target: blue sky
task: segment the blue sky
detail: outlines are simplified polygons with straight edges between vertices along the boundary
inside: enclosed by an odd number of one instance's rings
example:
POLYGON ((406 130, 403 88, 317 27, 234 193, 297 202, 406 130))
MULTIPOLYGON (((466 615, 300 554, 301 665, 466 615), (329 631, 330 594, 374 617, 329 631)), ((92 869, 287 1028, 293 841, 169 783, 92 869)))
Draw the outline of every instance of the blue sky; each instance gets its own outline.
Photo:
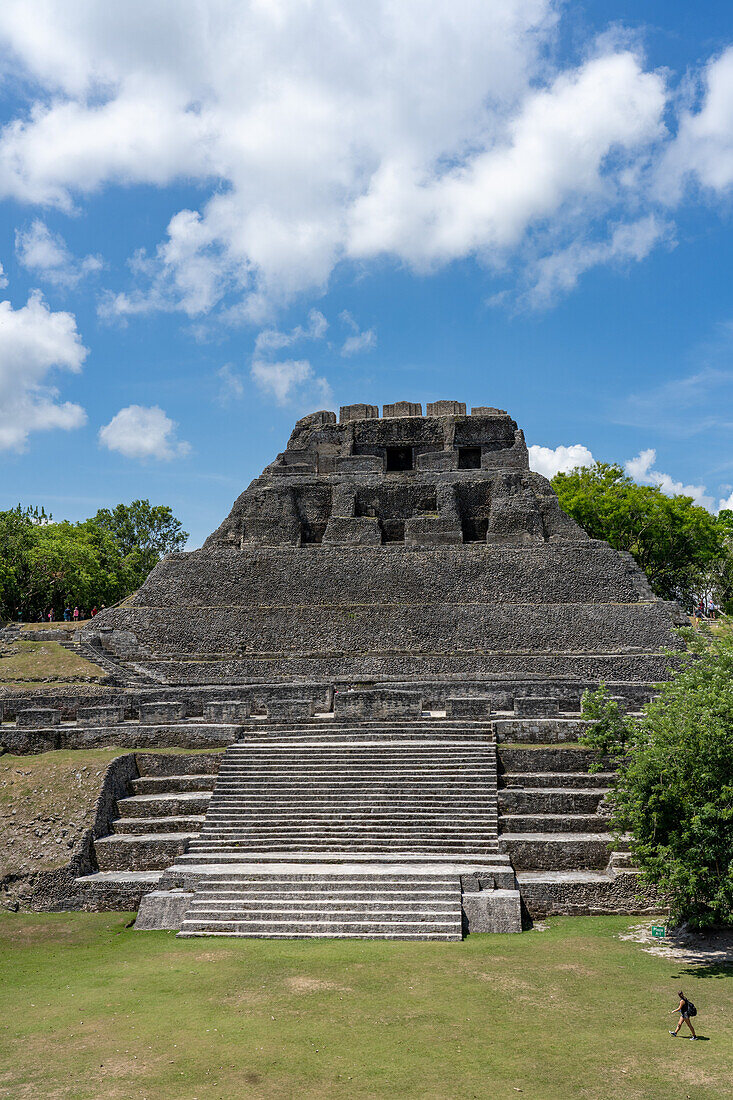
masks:
POLYGON ((547 474, 592 458, 623 463, 638 480, 689 492, 713 511, 733 495, 733 301, 733 20, 723 3, 553 3, 549 0, 361 4, 338 2, 184 0, 102 5, 89 0, 4 0, 0 16, 0 507, 32 502, 72 520, 138 496, 171 505, 198 546, 240 492, 285 443, 295 419, 307 411, 346 403, 451 398, 507 408, 524 429, 536 469, 547 474))

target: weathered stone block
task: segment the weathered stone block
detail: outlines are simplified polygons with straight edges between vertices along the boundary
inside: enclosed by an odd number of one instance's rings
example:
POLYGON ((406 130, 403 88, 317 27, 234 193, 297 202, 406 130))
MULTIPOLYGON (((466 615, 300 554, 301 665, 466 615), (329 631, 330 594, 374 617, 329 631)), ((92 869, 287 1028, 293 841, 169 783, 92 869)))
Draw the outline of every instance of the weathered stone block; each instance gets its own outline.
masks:
POLYGON ((343 423, 355 420, 366 419, 375 419, 379 417, 379 407, 374 405, 362 404, 359 403, 340 407, 339 423, 343 423))
POLYGON ((348 545, 372 546, 381 544, 381 531, 378 519, 371 517, 345 517, 333 516, 329 519, 323 539, 323 543, 333 545, 337 544, 348 545))
POLYGON ((427 416, 466 416, 466 403, 457 401, 447 400, 442 400, 427 404, 427 416))
POLYGON ((186 707, 184 702, 151 702, 140 704, 139 713, 140 722, 144 724, 156 725, 180 721, 186 717, 186 707))
POLYGON ((390 404, 383 405, 383 417, 387 418, 394 417, 417 416, 422 416, 422 404, 403 401, 390 404))
POLYGON ((440 472, 441 471, 453 471, 458 469, 458 452, 454 450, 443 450, 439 451, 431 451, 418 454, 417 459, 417 468, 420 470, 440 472))
POLYGON ((343 474, 358 474, 381 473, 384 471, 384 461, 380 456, 370 455, 348 455, 339 457, 334 460, 334 469, 336 473, 343 474))
POLYGON ((194 893, 181 890, 155 890, 147 894, 142 898, 134 926, 135 930, 145 931, 152 930, 179 930, 194 893))
POLYGON ((461 719, 471 719, 486 720, 490 718, 492 713, 492 701, 487 698, 458 696, 446 698, 446 716, 461 719))
POLYGON ((461 527, 450 517, 438 516, 419 516, 409 519, 405 522, 404 535, 406 544, 424 547, 461 544, 463 540, 461 527))
POLYGON ((363 718, 370 719, 403 718, 419 718, 422 711, 422 695, 418 692, 376 688, 339 692, 334 695, 334 717, 347 720, 363 718))
POLYGON ((251 711, 251 702, 247 700, 226 700, 224 701, 211 701, 203 703, 203 718, 205 722, 220 723, 240 723, 250 717, 251 711))
POLYGON ((18 711, 16 722, 17 728, 32 729, 42 729, 46 727, 58 726, 60 724, 61 714, 59 710, 54 708, 26 708, 18 711))
POLYGON ((471 407, 471 415, 484 416, 508 416, 508 413, 504 410, 493 407, 481 406, 479 407, 471 407))
POLYGON ((77 712, 77 720, 80 725, 89 726, 111 726, 120 724, 124 718, 124 710, 122 706, 89 706, 87 707, 80 707, 77 712))
POLYGON ((463 893, 462 898, 463 913, 467 931, 471 933, 517 933, 522 931, 520 892, 515 889, 498 889, 496 890, 481 890, 475 893, 463 893))
POLYGON ((525 697, 516 697, 514 703, 514 710, 515 716, 524 718, 529 717, 556 717, 559 713, 559 704, 558 699, 535 696, 529 696, 525 697))
POLYGON ((267 702, 268 717, 273 720, 284 721, 306 719, 312 717, 314 710, 314 705, 310 699, 283 698, 281 699, 272 699, 267 702))

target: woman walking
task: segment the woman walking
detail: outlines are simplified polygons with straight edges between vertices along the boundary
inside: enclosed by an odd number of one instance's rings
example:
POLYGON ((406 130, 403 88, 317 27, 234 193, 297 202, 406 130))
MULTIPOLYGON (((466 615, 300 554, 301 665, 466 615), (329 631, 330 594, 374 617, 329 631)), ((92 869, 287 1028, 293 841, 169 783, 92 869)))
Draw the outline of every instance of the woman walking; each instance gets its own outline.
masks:
POLYGON ((676 1029, 670 1032, 671 1037, 677 1037, 679 1031, 684 1021, 692 1033, 689 1037, 691 1041, 697 1039, 695 1031, 690 1018, 691 1016, 697 1014, 694 1006, 684 995, 682 991, 679 991, 680 1002, 677 1010, 680 1016, 676 1029))

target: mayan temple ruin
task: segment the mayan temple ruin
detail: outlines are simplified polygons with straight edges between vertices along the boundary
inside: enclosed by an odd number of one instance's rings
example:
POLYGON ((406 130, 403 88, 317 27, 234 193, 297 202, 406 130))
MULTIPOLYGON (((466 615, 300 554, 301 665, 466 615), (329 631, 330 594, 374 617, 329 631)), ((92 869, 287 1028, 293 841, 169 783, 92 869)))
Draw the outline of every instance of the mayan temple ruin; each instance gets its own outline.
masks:
POLYGON ((639 912, 648 907, 623 840, 613 849, 604 803, 610 772, 589 773, 590 753, 578 746, 581 692, 602 682, 631 710, 638 710, 667 671, 682 612, 654 596, 633 558, 592 539, 563 512, 548 480, 530 470, 523 433, 504 410, 443 401, 427 404, 357 405, 310 414, 297 422, 285 449, 244 492, 201 550, 165 557, 136 593, 80 630, 77 646, 110 674, 104 699, 69 695, 6 699, 1 743, 10 751, 129 745, 107 772, 92 833, 64 873, 37 884, 48 908, 139 909, 138 929, 176 928, 182 936, 334 936, 455 940, 472 931, 521 931, 523 922, 552 913, 639 912))

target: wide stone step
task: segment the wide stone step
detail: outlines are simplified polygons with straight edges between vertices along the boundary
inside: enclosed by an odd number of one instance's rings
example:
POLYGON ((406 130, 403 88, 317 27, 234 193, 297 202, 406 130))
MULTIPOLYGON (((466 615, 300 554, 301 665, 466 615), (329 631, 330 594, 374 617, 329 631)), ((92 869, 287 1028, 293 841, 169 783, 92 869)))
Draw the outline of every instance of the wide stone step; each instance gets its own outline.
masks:
MULTIPOLYGON (((399 889, 389 890, 377 884, 370 888, 336 889, 327 884, 306 884, 300 883, 281 886, 269 891, 260 887, 253 891, 252 897, 246 899, 248 904, 279 906, 293 906, 301 904, 312 904, 350 906, 357 904, 376 902, 380 904, 414 904, 435 906, 444 904, 455 905, 455 887, 443 891, 419 889, 399 889)), ((209 904, 223 907, 241 904, 244 896, 241 888, 218 886, 209 883, 206 887, 205 899, 199 901, 195 896, 191 903, 192 907, 199 904, 209 904)))
POLYGON ((99 870, 154 870, 167 868, 178 855, 182 854, 198 834, 190 832, 177 833, 117 834, 97 839, 94 843, 99 870))
POLYGON ((258 778, 298 776, 329 777, 347 774, 356 778, 382 775, 386 777, 415 774, 441 777, 459 774, 481 775, 483 771, 495 774, 495 764, 491 761, 390 761, 376 760, 364 762, 332 762, 328 764, 305 760, 299 762, 274 760, 266 764, 254 764, 222 769, 218 781, 242 778, 250 779, 258 778))
POLYGON ((172 816, 156 818, 118 818, 112 824, 114 834, 131 834, 174 833, 178 832, 199 833, 203 826, 205 819, 204 815, 191 815, 187 816, 172 816))
POLYGON ((602 789, 593 790, 545 788, 526 789, 507 789, 500 791, 498 797, 499 805, 503 814, 544 813, 558 813, 562 814, 577 813, 596 813, 606 792, 602 789))
POLYGON ((192 791, 194 792, 170 792, 163 794, 151 794, 137 795, 117 800, 117 806, 121 816, 128 818, 137 817, 141 818, 150 817, 195 814, 205 814, 211 797, 209 792, 192 791))
MULTIPOLYGON (((250 842, 222 845, 192 843, 187 855, 207 858, 198 862, 213 863, 230 856, 234 861, 248 851, 263 854, 299 855, 304 854, 332 853, 342 855, 362 855, 401 854, 405 856, 418 855, 430 857, 441 854, 478 858, 499 850, 497 843, 493 838, 483 838, 479 836, 470 840, 426 841, 359 837, 351 841, 327 837, 321 842, 308 838, 299 839, 290 844, 279 838, 265 839, 256 837, 250 842)), ((132 869, 138 865, 118 862, 108 864, 109 869, 128 866, 132 869)), ((146 862, 139 867, 159 867, 158 863, 146 862)), ((577 866, 589 865, 582 862, 577 866)))
MULTIPOLYGON (((365 794, 343 795, 318 795, 307 800, 308 811, 331 811, 337 813, 357 813, 363 809, 386 813, 414 810, 415 800, 412 796, 395 793, 388 798, 382 795, 377 798, 369 792, 365 794)), ((230 799, 219 798, 211 802, 208 813, 213 814, 247 811, 254 813, 289 813, 304 809, 304 795, 272 795, 260 794, 255 796, 234 796, 230 799)), ((496 800, 490 796, 456 799, 452 795, 446 800, 445 795, 431 794, 420 800, 428 813, 449 806, 458 813, 489 806, 495 810, 496 800)))
POLYGON ((216 826, 258 823, 271 825, 276 822, 299 824, 305 822, 323 822, 330 824, 337 822, 361 822, 378 823, 389 822, 410 824, 418 821, 457 825, 462 824, 473 824, 484 821, 488 818, 495 821, 497 816, 490 802, 484 806, 472 806, 460 811, 449 803, 445 805, 411 811, 397 810, 395 806, 377 807, 368 805, 354 806, 352 810, 317 810, 314 806, 301 804, 298 811, 278 810, 271 806, 266 811, 241 808, 227 812, 224 808, 209 812, 206 817, 207 825, 216 826))
POLYGON ((209 925, 202 928, 190 926, 186 923, 177 935, 182 938, 229 936, 244 938, 288 939, 323 938, 398 940, 416 941, 421 940, 439 940, 451 942, 462 941, 462 933, 438 930, 434 928, 410 932, 386 930, 381 925, 370 925, 367 929, 355 931, 350 927, 347 932, 345 925, 340 925, 325 931, 312 925, 292 931, 273 930, 272 928, 255 930, 251 924, 244 930, 231 931, 209 925))
POLYGON ((207 892, 206 897, 198 901, 195 896, 191 901, 187 916, 189 920, 229 919, 259 916, 282 920, 327 919, 355 913, 373 919, 404 919, 408 914, 414 919, 427 920, 436 917, 452 917, 455 912, 455 897, 447 895, 445 899, 425 898, 419 900, 397 899, 386 901, 376 896, 369 898, 340 899, 331 897, 294 897, 274 900, 249 898, 213 899, 207 892))
POLYGON ((512 788, 535 789, 546 787, 560 789, 580 788, 585 790, 598 789, 605 792, 611 787, 616 774, 609 772, 602 772, 590 774, 584 771, 579 772, 563 772, 505 773, 501 777, 503 788, 512 788))
POLYGON ((353 913, 350 919, 298 919, 258 918, 260 917, 199 920, 185 918, 181 931, 200 931, 208 928, 219 931, 233 931, 248 932, 263 931, 275 933, 286 932, 293 933, 299 931, 303 934, 319 932, 338 936, 343 930, 367 935, 375 931, 398 935, 403 932, 428 932, 432 929, 449 932, 461 926, 454 917, 426 915, 424 920, 416 919, 359 919, 353 913))
POLYGON ((608 863, 612 836, 607 833, 539 833, 520 832, 500 834, 500 848, 510 855, 516 871, 525 871, 605 869, 608 863))
POLYGON ((135 795, 157 794, 166 792, 205 791, 213 791, 216 781, 216 775, 212 774, 190 775, 144 776, 133 780, 130 784, 135 795))
POLYGON ((588 773, 590 768, 598 761, 597 754, 589 749, 574 747, 556 747, 545 745, 537 745, 530 747, 507 747, 502 744, 497 748, 497 755, 505 772, 531 774, 544 772, 565 773, 588 773))
POLYGON ((533 833, 542 832, 551 832, 558 833, 562 832, 577 833, 600 832, 610 829, 610 823, 605 819, 595 814, 586 815, 568 813, 570 814, 502 814, 500 821, 500 826, 502 833, 529 832, 533 833))
POLYGON ((422 863, 433 865, 437 863, 447 866, 478 864, 483 868, 502 860, 510 860, 510 855, 493 844, 482 847, 475 846, 467 851, 423 851, 392 849, 374 851, 368 848, 356 848, 344 851, 330 849, 315 851, 303 848, 287 851, 280 848, 223 850, 212 853, 188 851, 176 858, 175 870, 211 873, 211 867, 225 868, 225 874, 234 873, 243 866, 255 868, 263 864, 276 864, 297 867, 304 861, 311 862, 318 861, 320 866, 340 868, 345 864, 352 865, 359 862, 364 865, 383 864, 395 865, 422 863))
MULTIPOLYGON (((274 772, 269 775, 239 777, 231 780, 224 779, 217 785, 215 793, 228 795, 259 790, 263 792, 274 791, 286 792, 303 789, 313 789, 325 794, 333 790, 337 792, 384 790, 388 792, 411 790, 416 791, 424 789, 430 794, 443 789, 459 792, 463 790, 492 793, 498 791, 494 777, 473 773, 422 774, 414 770, 392 775, 373 771, 359 776, 349 772, 337 772, 330 776, 309 773, 303 769, 300 773, 287 776, 274 772)), ((192 792, 200 795, 205 792, 192 792)))

